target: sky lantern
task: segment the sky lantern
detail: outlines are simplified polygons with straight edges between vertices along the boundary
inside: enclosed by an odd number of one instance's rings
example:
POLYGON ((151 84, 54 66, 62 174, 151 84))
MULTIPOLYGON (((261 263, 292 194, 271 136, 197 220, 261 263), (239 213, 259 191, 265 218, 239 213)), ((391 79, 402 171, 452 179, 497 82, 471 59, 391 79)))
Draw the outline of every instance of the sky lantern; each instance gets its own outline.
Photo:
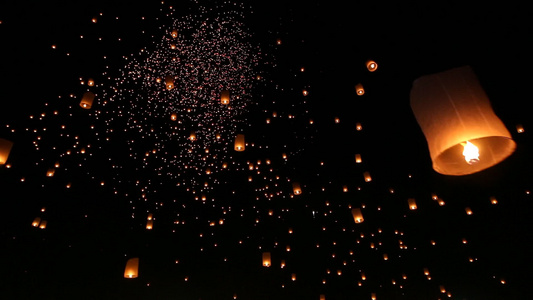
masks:
POLYGON ((271 265, 271 256, 270 252, 264 252, 262 255, 262 263, 264 267, 270 267, 271 265))
POLYGON ((39 217, 37 217, 33 220, 32 225, 34 227, 39 227, 40 221, 41 223, 41 218, 39 217))
POLYGON ((366 66, 368 70, 368 71, 373 72, 377 70, 378 66, 378 65, 375 61, 371 60, 367 60, 366 62, 366 66))
POLYGON ((87 82, 87 85, 90 86, 94 86, 95 83, 94 80, 95 79, 89 78, 87 82))
POLYGON ((174 87, 174 79, 171 75, 167 75, 165 78, 165 83, 167 90, 172 90, 174 87))
POLYGON ((360 83, 358 83, 355 87, 356 92, 358 96, 360 96, 364 95, 365 91, 362 84, 360 83))
POLYGON ((85 109, 89 109, 91 108, 95 97, 94 93, 88 91, 84 93, 80 102, 80 107, 84 108, 85 109))
POLYGON ((189 138, 191 141, 195 141, 196 139, 196 133, 195 131, 191 131, 189 137, 189 138))
POLYGON ((10 152, 13 145, 13 142, 10 141, 2 138, 0 138, 0 165, 1 165, 5 164, 8 158, 10 152))
POLYGON ((235 151, 244 151, 245 149, 245 138, 244 134, 237 134, 236 139, 235 137, 234 147, 235 151))
POLYGON ((139 258, 131 258, 127 261, 124 273, 124 278, 138 278, 139 258))
POLYGON ((224 90, 221 92, 221 96, 220 100, 221 104, 226 105, 228 105, 230 102, 230 94, 229 90, 224 90))
POLYGON ((409 198, 408 201, 408 205, 410 210, 416 210, 417 208, 416 202, 414 198, 409 198))
POLYGON ((176 113, 172 113, 170 117, 170 118, 172 121, 176 121, 177 119, 177 114, 176 113))
POLYGON ((55 169, 53 168, 49 168, 47 171, 46 176, 49 177, 53 177, 55 173, 55 169))
POLYGON ((504 124, 494 113, 487 95, 481 86, 475 74, 470 66, 464 66, 437 73, 420 77, 413 82, 410 94, 410 102, 412 110, 426 138, 433 167, 436 172, 446 175, 466 175, 481 171, 497 164, 505 159, 514 152, 516 145, 504 124))
POLYGON ((362 213, 360 208, 352 208, 351 212, 354 219, 355 223, 362 223, 364 220, 362 213))
POLYGON ((369 182, 373 180, 372 179, 371 176, 369 172, 364 172, 364 178, 365 182, 369 182))
POLYGON ((361 163, 362 161, 361 155, 359 154, 355 154, 355 162, 357 163, 361 163))
POLYGON ((39 223, 39 228, 42 229, 46 229, 47 223, 47 221, 45 220, 41 220, 40 225, 39 223))
POLYGON ((293 191, 294 195, 299 195, 303 192, 302 191, 300 184, 296 182, 294 182, 293 184, 292 182, 293 191))
POLYGON ((171 36, 174 38, 177 38, 178 36, 178 31, 177 29, 173 29, 171 32, 171 36))
POLYGON ((153 221, 152 219, 148 219, 146 223, 146 229, 148 230, 152 230, 153 228, 153 221))

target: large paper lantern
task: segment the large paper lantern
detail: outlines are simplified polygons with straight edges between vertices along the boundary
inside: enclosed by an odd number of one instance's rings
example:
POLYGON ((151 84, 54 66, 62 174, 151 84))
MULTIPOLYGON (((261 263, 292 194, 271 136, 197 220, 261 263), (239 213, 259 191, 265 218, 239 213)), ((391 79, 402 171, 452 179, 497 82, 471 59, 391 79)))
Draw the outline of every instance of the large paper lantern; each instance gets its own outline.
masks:
POLYGON ((470 66, 465 66, 438 73, 420 77, 414 81, 410 94, 410 102, 412 110, 426 138, 434 171, 446 175, 466 175, 481 171, 497 164, 506 158, 514 152, 516 145, 507 129, 500 119, 495 115, 488 97, 470 66))
POLYGON ((131 258, 127 261, 124 273, 124 278, 138 278, 139 258, 131 258))
POLYGON ((2 138, 0 138, 0 165, 1 165, 5 164, 8 158, 10 152, 13 145, 13 142, 10 141, 2 138))

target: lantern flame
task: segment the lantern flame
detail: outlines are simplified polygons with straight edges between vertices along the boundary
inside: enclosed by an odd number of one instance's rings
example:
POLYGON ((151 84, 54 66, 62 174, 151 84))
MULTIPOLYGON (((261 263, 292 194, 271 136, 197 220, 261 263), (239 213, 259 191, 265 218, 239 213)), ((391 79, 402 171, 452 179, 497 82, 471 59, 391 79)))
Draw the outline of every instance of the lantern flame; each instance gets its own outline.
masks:
POLYGON ((465 141, 467 142, 463 144, 464 148, 463 154, 467 163, 469 164, 473 164, 478 162, 479 160, 479 151, 478 147, 468 141, 465 141))

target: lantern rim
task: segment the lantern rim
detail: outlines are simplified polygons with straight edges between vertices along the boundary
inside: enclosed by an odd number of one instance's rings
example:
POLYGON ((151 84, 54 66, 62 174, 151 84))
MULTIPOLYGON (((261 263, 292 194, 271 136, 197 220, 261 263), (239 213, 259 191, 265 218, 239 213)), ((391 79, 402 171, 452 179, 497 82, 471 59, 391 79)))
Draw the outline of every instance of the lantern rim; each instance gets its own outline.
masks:
POLYGON ((462 142, 449 147, 436 155, 433 159, 433 169, 437 172, 444 175, 454 175, 456 176, 467 175, 482 171, 495 165, 504 160, 512 154, 516 148, 516 143, 512 138, 504 136, 487 136, 468 140, 469 141, 479 147, 480 151, 479 162, 472 164, 467 163, 462 153, 463 149, 462 142))

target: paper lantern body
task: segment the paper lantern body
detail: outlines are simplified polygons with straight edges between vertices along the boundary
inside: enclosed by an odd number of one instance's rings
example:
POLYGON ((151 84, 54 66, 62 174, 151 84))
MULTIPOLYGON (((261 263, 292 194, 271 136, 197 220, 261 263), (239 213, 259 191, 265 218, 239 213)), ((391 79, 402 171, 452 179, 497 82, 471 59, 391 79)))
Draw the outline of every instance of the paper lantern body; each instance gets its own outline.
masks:
POLYGON ((270 267, 271 265, 271 256, 270 252, 264 252, 262 255, 262 262, 264 267, 270 267))
POLYGON ((361 209, 359 208, 354 208, 351 210, 354 221, 356 223, 362 223, 364 220, 361 209))
POLYGON ((221 96, 220 100, 221 104, 226 105, 228 105, 230 102, 230 94, 228 90, 225 90, 221 92, 221 96))
POLYGON ((237 151, 244 151, 245 149, 245 138, 244 134, 237 134, 237 135, 234 142, 234 150, 237 151))
POLYGON ((85 92, 82 97, 81 101, 80 102, 80 107, 84 108, 85 109, 89 109, 91 108, 95 97, 94 93, 90 92, 85 92))
POLYGON ((127 261, 124 273, 124 278, 136 278, 138 277, 139 259, 140 258, 131 258, 127 261))
POLYGON ((434 74, 420 77, 414 81, 410 94, 410 102, 412 110, 426 138, 434 171, 446 175, 465 175, 478 172, 497 164, 506 158, 514 152, 516 145, 504 124, 495 114, 487 96, 470 66, 465 66, 434 74), (479 148, 479 161, 474 163, 468 163, 463 155, 463 146, 467 140, 479 148))
POLYGON ((0 138, 0 165, 1 165, 5 164, 8 158, 10 152, 13 145, 13 142, 10 141, 2 138, 0 138))

